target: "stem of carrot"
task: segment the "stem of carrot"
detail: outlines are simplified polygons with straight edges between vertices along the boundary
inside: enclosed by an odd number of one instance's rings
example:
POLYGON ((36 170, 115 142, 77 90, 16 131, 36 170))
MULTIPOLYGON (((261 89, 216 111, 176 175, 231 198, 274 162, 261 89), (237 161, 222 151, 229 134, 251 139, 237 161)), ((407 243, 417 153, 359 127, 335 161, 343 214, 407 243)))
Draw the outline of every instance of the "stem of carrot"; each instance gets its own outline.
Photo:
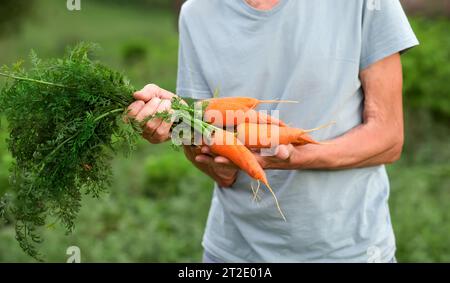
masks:
POLYGON ((64 88, 71 88, 68 86, 64 85, 50 82, 39 80, 29 78, 21 77, 0 72, 0 76, 1 76, 14 79, 17 80, 28 81, 30 82, 43 84, 53 86, 64 88))

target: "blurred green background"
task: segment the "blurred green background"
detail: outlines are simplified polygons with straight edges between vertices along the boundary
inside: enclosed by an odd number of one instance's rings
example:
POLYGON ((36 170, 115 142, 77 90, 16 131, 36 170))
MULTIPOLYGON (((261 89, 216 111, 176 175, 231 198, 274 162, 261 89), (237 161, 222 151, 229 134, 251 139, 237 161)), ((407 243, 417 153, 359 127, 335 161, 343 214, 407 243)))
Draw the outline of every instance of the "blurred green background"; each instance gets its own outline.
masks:
MULTIPOLYGON (((82 262, 197 262, 201 260, 202 249, 200 244, 210 202, 212 182, 191 166, 180 152, 175 152, 167 145, 152 146, 142 140, 134 154, 128 158, 119 155, 113 162, 115 177, 110 193, 99 199, 85 198, 74 233, 67 235, 57 226, 44 231, 45 242, 40 249, 49 262, 63 262, 67 259, 66 248, 73 245, 80 246, 82 262)), ((391 182, 390 206, 398 247, 397 257, 400 262, 450 262, 450 52, 450 19, 416 15, 410 19, 422 45, 403 56, 405 83, 406 143, 402 161, 388 167, 391 182)), ((178 41, 176 25, 177 11, 175 1, 164 0, 114 1, 98 0, 82 1, 82 10, 69 12, 66 8, 66 1, 48 0, 2 0, 0 7, 0 65, 13 63, 20 58, 26 59, 31 47, 42 57, 62 55, 66 46, 82 40, 96 42, 103 46, 98 59, 128 74, 136 87, 152 82, 171 91, 175 91, 178 41)), ((0 262, 30 262, 34 261, 22 252, 14 238, 14 230, 12 224, 0 223, 0 262)), ((8 189, 8 169, 11 159, 5 144, 6 133, 4 123, 0 129, 0 196, 8 189)))

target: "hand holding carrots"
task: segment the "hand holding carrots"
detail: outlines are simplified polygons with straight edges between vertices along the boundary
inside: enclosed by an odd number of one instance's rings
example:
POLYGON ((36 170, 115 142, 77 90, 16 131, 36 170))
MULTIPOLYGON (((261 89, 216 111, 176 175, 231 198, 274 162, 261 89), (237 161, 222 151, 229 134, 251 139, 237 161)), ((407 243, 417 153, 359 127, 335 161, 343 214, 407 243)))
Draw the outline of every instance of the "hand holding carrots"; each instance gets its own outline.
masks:
MULTIPOLYGON (((194 165, 214 179, 221 187, 229 187, 235 182, 239 169, 245 171, 250 177, 258 182, 258 188, 253 191, 256 199, 261 182, 266 188, 273 195, 277 209, 282 217, 286 220, 274 191, 271 188, 264 169, 272 167, 274 169, 289 169, 291 155, 295 151, 293 146, 300 146, 308 144, 321 144, 310 138, 307 134, 320 128, 306 130, 289 127, 282 121, 255 110, 256 106, 262 103, 293 103, 293 101, 261 100, 243 97, 216 98, 200 101, 200 110, 203 115, 202 119, 195 118, 196 107, 185 105, 183 101, 173 94, 154 85, 148 85, 142 90, 133 94, 138 101, 129 106, 129 115, 139 121, 147 121, 146 118, 158 113, 162 115, 172 114, 173 109, 185 111, 186 113, 179 112, 175 114, 183 118, 183 122, 199 133, 204 134, 202 145, 207 145, 199 149, 191 145, 196 140, 187 138, 188 144, 184 146, 186 156, 194 165), (252 151, 253 147, 257 149, 271 148, 278 145, 278 151, 272 157, 264 157, 252 151), (223 126, 232 126, 232 129, 226 128, 223 126)), ((172 124, 158 119, 151 119, 146 123, 143 136, 153 143, 159 143, 169 139, 172 124)))
MULTIPOLYGON (((173 98, 174 94, 159 87, 153 84, 146 85, 142 90, 135 92, 133 97, 137 100, 131 104, 128 109, 130 118, 134 118, 138 121, 142 121, 146 118, 157 113, 170 110, 171 108, 171 99, 173 98)), ((162 119, 150 119, 145 125, 143 133, 143 137, 153 144, 160 143, 168 140, 170 136, 170 131, 172 124, 161 120, 162 119)))
MULTIPOLYGON (((296 154, 296 149, 294 145, 290 144, 285 145, 281 144, 275 148, 270 150, 270 154, 261 154, 261 152, 254 152, 254 154, 262 168, 265 169, 288 169, 293 165, 291 158, 296 154)), ((294 165, 298 167, 298 164, 294 165)))
POLYGON ((226 188, 232 186, 236 180, 239 168, 228 160, 227 158, 220 156, 214 156, 211 151, 209 147, 205 146, 201 147, 185 146, 184 149, 186 157, 198 168, 213 178, 217 182, 220 187, 226 188))

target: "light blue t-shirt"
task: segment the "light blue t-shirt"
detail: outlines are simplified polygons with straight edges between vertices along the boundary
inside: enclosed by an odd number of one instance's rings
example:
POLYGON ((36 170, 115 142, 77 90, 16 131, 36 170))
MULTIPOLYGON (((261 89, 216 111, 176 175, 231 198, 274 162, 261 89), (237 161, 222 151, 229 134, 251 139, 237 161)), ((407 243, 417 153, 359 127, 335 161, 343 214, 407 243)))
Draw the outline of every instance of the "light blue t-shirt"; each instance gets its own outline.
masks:
MULTIPOLYGON (((294 127, 313 128, 336 120, 336 125, 311 134, 318 140, 326 140, 340 136, 362 123, 364 95, 359 77, 360 71, 388 56, 419 44, 398 0, 283 0, 269 12, 253 9, 243 0, 189 0, 183 5, 180 21, 180 40, 177 94, 184 97, 209 98, 218 87, 222 96, 251 96, 264 99, 298 100, 299 104, 266 105, 260 109, 279 109, 283 120, 294 127)), ((395 255, 395 241, 388 208, 389 182, 384 165, 366 168, 330 171, 292 170, 267 170, 268 179, 278 198, 287 219, 285 223, 278 213, 271 194, 265 191, 260 202, 252 202, 251 179, 242 171, 231 189, 215 188, 203 242, 204 250, 222 262, 366 262, 372 260, 390 261, 395 255)))

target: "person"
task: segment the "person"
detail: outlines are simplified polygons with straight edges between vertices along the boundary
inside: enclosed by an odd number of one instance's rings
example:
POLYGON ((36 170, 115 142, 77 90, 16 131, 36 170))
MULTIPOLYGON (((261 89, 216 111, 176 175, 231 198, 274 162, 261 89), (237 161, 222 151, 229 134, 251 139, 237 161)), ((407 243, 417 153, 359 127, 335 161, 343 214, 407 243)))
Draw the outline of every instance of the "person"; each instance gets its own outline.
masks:
MULTIPOLYGON (((392 262, 395 258, 396 245, 388 206, 389 182, 385 166, 400 159, 403 144, 402 75, 401 54, 419 43, 398 0, 312 1, 284 0, 189 0, 183 5, 179 23, 180 38, 177 95, 201 99, 210 98, 217 87, 222 96, 251 96, 260 99, 279 99, 301 101, 297 105, 287 104, 269 105, 280 112, 281 118, 290 125, 303 128, 312 128, 334 120, 336 125, 313 133, 314 138, 328 141, 328 145, 280 146, 274 157, 255 154, 266 172, 288 221, 281 220, 269 193, 264 193, 259 204, 251 201, 250 178, 224 157, 211 155, 207 146, 199 152, 186 145, 185 152, 188 159, 216 182, 203 241, 205 262, 392 262)), ((173 94, 154 85, 149 85, 135 94, 136 101, 130 107, 130 115, 142 119, 155 112, 170 108, 170 100, 173 94)), ((160 143, 169 139, 170 124, 154 119, 147 123, 144 135, 151 143, 160 143)))

